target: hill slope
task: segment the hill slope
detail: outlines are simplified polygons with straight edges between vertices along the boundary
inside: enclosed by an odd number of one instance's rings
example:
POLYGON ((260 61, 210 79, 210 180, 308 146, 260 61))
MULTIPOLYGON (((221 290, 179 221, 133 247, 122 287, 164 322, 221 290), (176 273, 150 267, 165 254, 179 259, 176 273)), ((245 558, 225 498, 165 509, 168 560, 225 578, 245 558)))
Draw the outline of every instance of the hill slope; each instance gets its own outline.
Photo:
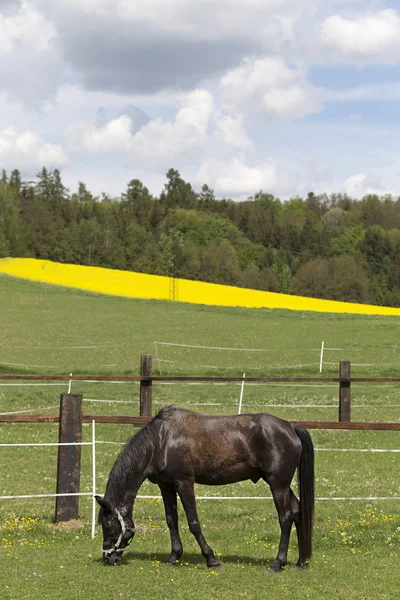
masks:
MULTIPOLYGON (((76 288, 88 291, 125 297, 170 300, 170 279, 167 277, 102 268, 77 265, 68 265, 44 260, 32 259, 9 258, 0 260, 0 272, 12 276, 52 284, 76 288)), ((308 310, 322 312, 400 316, 400 308, 376 306, 326 300, 246 289, 222 285, 180 279, 177 284, 178 298, 180 302, 220 306, 232 306, 252 308, 274 308, 296 310, 308 310)))

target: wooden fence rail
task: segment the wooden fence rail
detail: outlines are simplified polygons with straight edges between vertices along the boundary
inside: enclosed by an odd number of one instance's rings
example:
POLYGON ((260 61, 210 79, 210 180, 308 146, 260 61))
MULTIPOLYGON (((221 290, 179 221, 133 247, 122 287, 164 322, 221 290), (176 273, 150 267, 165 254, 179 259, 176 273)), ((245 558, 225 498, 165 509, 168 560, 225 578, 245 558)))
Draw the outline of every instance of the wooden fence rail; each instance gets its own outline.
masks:
MULTIPOLYGON (((336 429, 349 430, 392 430, 390 431, 400 430, 400 422, 356 422, 334 421, 299 421, 291 420, 292 423, 310 429, 325 429, 332 430, 336 429)), ((150 421, 152 417, 146 416, 131 416, 109 415, 94 415, 84 414, 82 417, 82 423, 90 423, 94 420, 96 423, 111 424, 127 424, 141 426, 150 421)), ((59 423, 59 415, 11 415, 10 416, 0 415, 0 423, 25 423, 29 424, 40 423, 59 423)))
MULTIPOLYGON (((59 443, 76 443, 82 440, 82 423, 95 421, 99 423, 128 424, 142 426, 152 418, 152 396, 153 382, 243 382, 243 377, 193 376, 153 376, 152 371, 152 355, 142 355, 140 363, 140 376, 104 376, 82 375, 73 377, 72 381, 120 381, 140 383, 140 416, 96 415, 82 414, 82 394, 61 394, 59 414, 41 414, 33 415, 11 414, 0 414, 0 423, 59 423, 59 443)), ((351 382, 372 383, 380 382, 400 384, 400 378, 352 378, 350 361, 341 361, 339 367, 339 377, 246 377, 246 382, 271 383, 287 382, 298 383, 306 382, 310 383, 333 382, 338 383, 339 390, 338 407, 338 421, 331 422, 321 421, 292 421, 296 424, 311 429, 380 430, 400 431, 400 422, 383 423, 379 422, 351 422, 351 382)), ((58 446, 57 493, 79 493, 81 449, 79 445, 58 446)), ((56 497, 55 522, 78 518, 79 496, 56 497)), ((69 381, 71 377, 63 375, 0 375, 0 380, 16 380, 69 381)))

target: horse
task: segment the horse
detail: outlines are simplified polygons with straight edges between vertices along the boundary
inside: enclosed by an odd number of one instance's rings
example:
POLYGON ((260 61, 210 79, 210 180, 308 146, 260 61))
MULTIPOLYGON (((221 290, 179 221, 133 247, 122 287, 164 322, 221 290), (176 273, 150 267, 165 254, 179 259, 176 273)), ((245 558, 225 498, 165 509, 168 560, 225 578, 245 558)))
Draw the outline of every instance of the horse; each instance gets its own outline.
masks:
POLYGON ((307 566, 312 550, 312 535, 314 504, 314 450, 311 438, 307 430, 267 413, 226 416, 211 416, 171 406, 161 409, 155 417, 127 441, 110 472, 104 497, 95 496, 100 506, 99 519, 103 534, 103 560, 107 565, 121 564, 122 555, 134 537, 135 529, 132 515, 134 502, 140 487, 146 478, 159 486, 164 505, 166 519, 171 541, 171 552, 166 564, 178 565, 183 549, 178 528, 177 493, 180 497, 187 519, 190 532, 194 535, 209 568, 219 567, 220 563, 203 535, 197 512, 194 484, 221 485, 250 480, 255 483, 262 479, 269 485, 278 515, 281 532, 278 553, 268 570, 276 573, 286 565, 289 540, 293 522, 296 528, 299 552, 297 566, 307 566), (299 500, 290 486, 297 467, 299 483, 299 500))

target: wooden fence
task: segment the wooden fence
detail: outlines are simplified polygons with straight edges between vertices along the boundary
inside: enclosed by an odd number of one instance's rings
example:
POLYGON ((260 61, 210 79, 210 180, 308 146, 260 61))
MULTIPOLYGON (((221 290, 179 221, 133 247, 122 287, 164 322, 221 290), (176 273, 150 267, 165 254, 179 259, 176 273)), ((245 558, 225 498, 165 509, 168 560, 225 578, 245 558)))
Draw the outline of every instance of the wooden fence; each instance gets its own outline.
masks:
MULTIPOLYGON (((152 355, 143 355, 140 361, 140 376, 74 376, 72 381, 111 381, 140 382, 139 416, 98 415, 83 414, 82 409, 83 394, 61 394, 59 414, 14 415, 0 414, 0 423, 59 423, 59 442, 57 476, 57 495, 79 493, 80 479, 81 445, 75 445, 82 441, 82 423, 87 422, 144 425, 152 418, 152 383, 163 382, 235 382, 242 383, 243 377, 195 376, 157 376, 152 373, 152 355)), ((311 383, 332 382, 338 384, 338 420, 333 422, 319 421, 292 421, 296 424, 311 429, 383 430, 400 430, 400 422, 351 422, 351 382, 369 383, 380 382, 400 384, 400 378, 351 378, 351 365, 349 361, 341 361, 339 365, 339 377, 246 377, 245 382, 272 383, 288 382, 295 383, 311 383)), ((56 502, 55 522, 77 519, 79 496, 58 496, 56 502)), ((0 380, 13 380, 70 381, 70 376, 48 375, 0 375, 0 380)))

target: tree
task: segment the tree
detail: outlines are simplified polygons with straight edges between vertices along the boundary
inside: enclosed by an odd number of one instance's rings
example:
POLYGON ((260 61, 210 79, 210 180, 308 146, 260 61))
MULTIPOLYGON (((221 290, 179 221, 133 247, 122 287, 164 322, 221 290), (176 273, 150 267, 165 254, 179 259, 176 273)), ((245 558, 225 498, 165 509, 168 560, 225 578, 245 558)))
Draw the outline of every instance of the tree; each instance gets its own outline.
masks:
POLYGON ((18 190, 12 187, 4 181, 0 181, 0 252, 1 256, 18 255, 19 251, 18 242, 18 216, 17 212, 16 199, 18 195, 18 190))
POLYGON ((181 250, 181 261, 178 266, 178 274, 180 278, 191 279, 197 280, 202 278, 202 274, 200 268, 200 253, 198 248, 193 242, 189 241, 184 241, 181 250))
POLYGON ((195 193, 193 190, 191 185, 183 180, 180 176, 179 171, 171 168, 166 175, 167 181, 161 194, 160 201, 168 207, 177 207, 190 208, 196 205, 197 198, 195 193))
POLYGON ((181 233, 175 228, 171 228, 167 234, 162 233, 160 237, 159 246, 160 261, 161 273, 170 277, 179 277, 179 265, 182 261, 181 250, 182 252, 183 241, 181 233))
POLYGON ((37 173, 37 177, 38 181, 36 185, 36 193, 42 196, 51 208, 58 208, 62 202, 68 198, 68 190, 62 183, 60 170, 56 169, 52 172, 43 167, 42 170, 37 173))
POLYGON ((286 219, 282 219, 280 224, 281 230, 281 235, 279 243, 279 247, 288 251, 294 254, 298 254, 301 250, 301 246, 302 242, 301 237, 301 231, 302 227, 300 218, 296 223, 292 218, 286 219))
POLYGON ((152 206, 153 199, 149 191, 139 179, 133 179, 128 184, 126 192, 122 194, 122 209, 129 217, 134 218, 139 224, 144 225, 148 223, 150 210, 152 206))
POLYGON ((330 235, 332 235, 344 221, 344 212, 342 208, 336 207, 326 212, 322 219, 325 231, 330 235))
POLYGON ((7 241, 2 230, 0 228, 0 258, 7 257, 8 257, 10 253, 9 250, 9 246, 7 241))
POLYGON ((149 235, 147 242, 142 252, 137 261, 135 268, 140 272, 149 273, 160 274, 159 268, 160 262, 159 249, 157 241, 153 235, 149 235))
POLYGON ((141 258, 145 252, 146 246, 152 243, 152 237, 145 228, 130 220, 126 225, 123 239, 126 262, 126 268, 133 271, 137 270, 141 270, 140 265, 141 258))
POLYGON ((18 190, 21 184, 21 177, 20 173, 18 169, 14 169, 11 174, 9 183, 11 187, 16 187, 18 190))
POLYGON ((157 230, 164 218, 167 211, 166 207, 163 206, 161 202, 157 198, 151 205, 150 210, 148 215, 148 219, 149 227, 153 232, 157 230))
POLYGON ((283 250, 274 251, 274 260, 272 268, 276 275, 277 279, 279 283, 279 291, 283 293, 289 293, 291 286, 292 271, 288 263, 288 254, 283 250))
POLYGON ((365 227, 376 225, 378 226, 382 226, 384 222, 384 214, 383 205, 379 197, 375 194, 369 194, 362 199, 359 204, 360 213, 360 217, 362 222, 365 227))
POLYGON ((240 274, 240 286, 245 288, 252 289, 263 289, 260 286, 260 269, 254 263, 250 263, 240 274))
POLYGON ((218 244, 214 245, 210 245, 202 249, 200 255, 200 266, 201 278, 206 281, 231 285, 238 285, 240 278, 240 272, 235 251, 232 245, 226 239, 218 244))
POLYGON ((261 190, 248 200, 236 202, 228 198, 216 199, 213 189, 204 184, 198 196, 175 168, 168 171, 163 192, 155 198, 138 178, 130 180, 120 200, 102 193, 101 199, 94 197, 83 182, 79 182, 78 189, 71 197, 62 182, 60 170, 50 171, 43 166, 36 182, 23 181, 17 168, 9 174, 3 169, 0 175, 0 255, 32 256, 54 260, 132 269, 152 273, 171 274, 171 256, 175 255, 175 267, 180 276, 254 288, 354 301, 397 304, 400 293, 400 197, 368 195, 360 201, 338 194, 316 196, 312 191, 304 198, 296 197, 284 202, 261 190), (178 232, 179 241, 173 254, 174 232, 178 232))
POLYGON ((275 217, 275 212, 269 211, 262 207, 261 202, 248 201, 237 203, 237 209, 234 217, 234 221, 237 226, 252 242, 266 246, 270 244, 274 246, 278 237, 277 232, 277 221, 275 217))
POLYGON ((47 171, 46 167, 43 167, 36 175, 38 181, 36 185, 36 189, 37 193, 47 200, 49 199, 52 193, 51 173, 47 171))
POLYGON ((323 243, 322 242, 322 234, 321 229, 318 222, 316 218, 311 216, 307 216, 300 234, 300 243, 301 251, 307 251, 315 257, 319 256, 322 252, 323 243))
POLYGON ((254 199, 254 205, 258 206, 264 210, 269 212, 278 213, 282 209, 282 205, 279 199, 274 197, 273 194, 265 193, 261 190, 255 194, 254 199))
POLYGON ((283 207, 283 212, 290 212, 294 214, 305 216, 310 212, 305 201, 300 197, 296 196, 284 202, 283 207))
POLYGON ((370 297, 368 277, 361 267, 353 257, 341 257, 329 259, 319 259, 313 260, 301 266, 292 281, 292 292, 299 295, 352 302, 363 303, 368 302, 370 297))
POLYGON ((252 289, 278 292, 280 287, 278 279, 273 269, 267 268, 259 269, 254 263, 250 263, 240 274, 240 283, 241 287, 252 289))
POLYGON ((216 271, 217 277, 217 281, 229 285, 238 285, 240 271, 235 250, 232 245, 228 240, 223 240, 216 248, 216 258, 217 266, 216 271))
POLYGON ((200 192, 199 201, 199 207, 207 211, 211 208, 212 208, 216 201, 215 199, 214 190, 210 188, 207 184, 203 184, 201 194, 200 192))
POLYGON ((307 209, 311 212, 319 219, 324 213, 325 209, 324 205, 321 200, 321 196, 317 196, 312 192, 307 193, 306 205, 307 209))
POLYGON ((393 290, 397 288, 400 289, 400 236, 393 239, 391 244, 390 253, 390 264, 388 270, 388 276, 387 278, 389 289, 393 290))
POLYGON ((336 231, 330 242, 329 254, 333 256, 350 255, 357 252, 365 237, 365 230, 359 225, 352 227, 339 227, 336 231))
POLYGON ((72 195, 72 200, 75 202, 83 203, 88 202, 92 202, 95 200, 92 194, 87 188, 85 183, 79 180, 78 185, 78 191, 72 195))
POLYGON ((373 274, 386 273, 390 262, 389 256, 390 250, 390 242, 384 229, 378 225, 373 225, 368 227, 362 240, 360 241, 359 248, 365 258, 369 268, 373 274))
POLYGON ((61 174, 59 169, 54 169, 50 176, 51 192, 54 199, 53 203, 57 206, 61 202, 68 198, 69 191, 63 184, 61 178, 61 174))
POLYGON ((331 275, 329 271, 329 261, 325 259, 315 259, 317 260, 312 260, 302 265, 297 272, 292 281, 292 293, 299 295, 308 297, 321 298, 325 297, 326 285, 331 275))
POLYGON ((334 262, 331 266, 332 275, 327 282, 324 297, 331 299, 357 303, 367 303, 371 301, 370 287, 367 275, 361 266, 354 257, 348 256, 344 256, 329 260, 334 262))

